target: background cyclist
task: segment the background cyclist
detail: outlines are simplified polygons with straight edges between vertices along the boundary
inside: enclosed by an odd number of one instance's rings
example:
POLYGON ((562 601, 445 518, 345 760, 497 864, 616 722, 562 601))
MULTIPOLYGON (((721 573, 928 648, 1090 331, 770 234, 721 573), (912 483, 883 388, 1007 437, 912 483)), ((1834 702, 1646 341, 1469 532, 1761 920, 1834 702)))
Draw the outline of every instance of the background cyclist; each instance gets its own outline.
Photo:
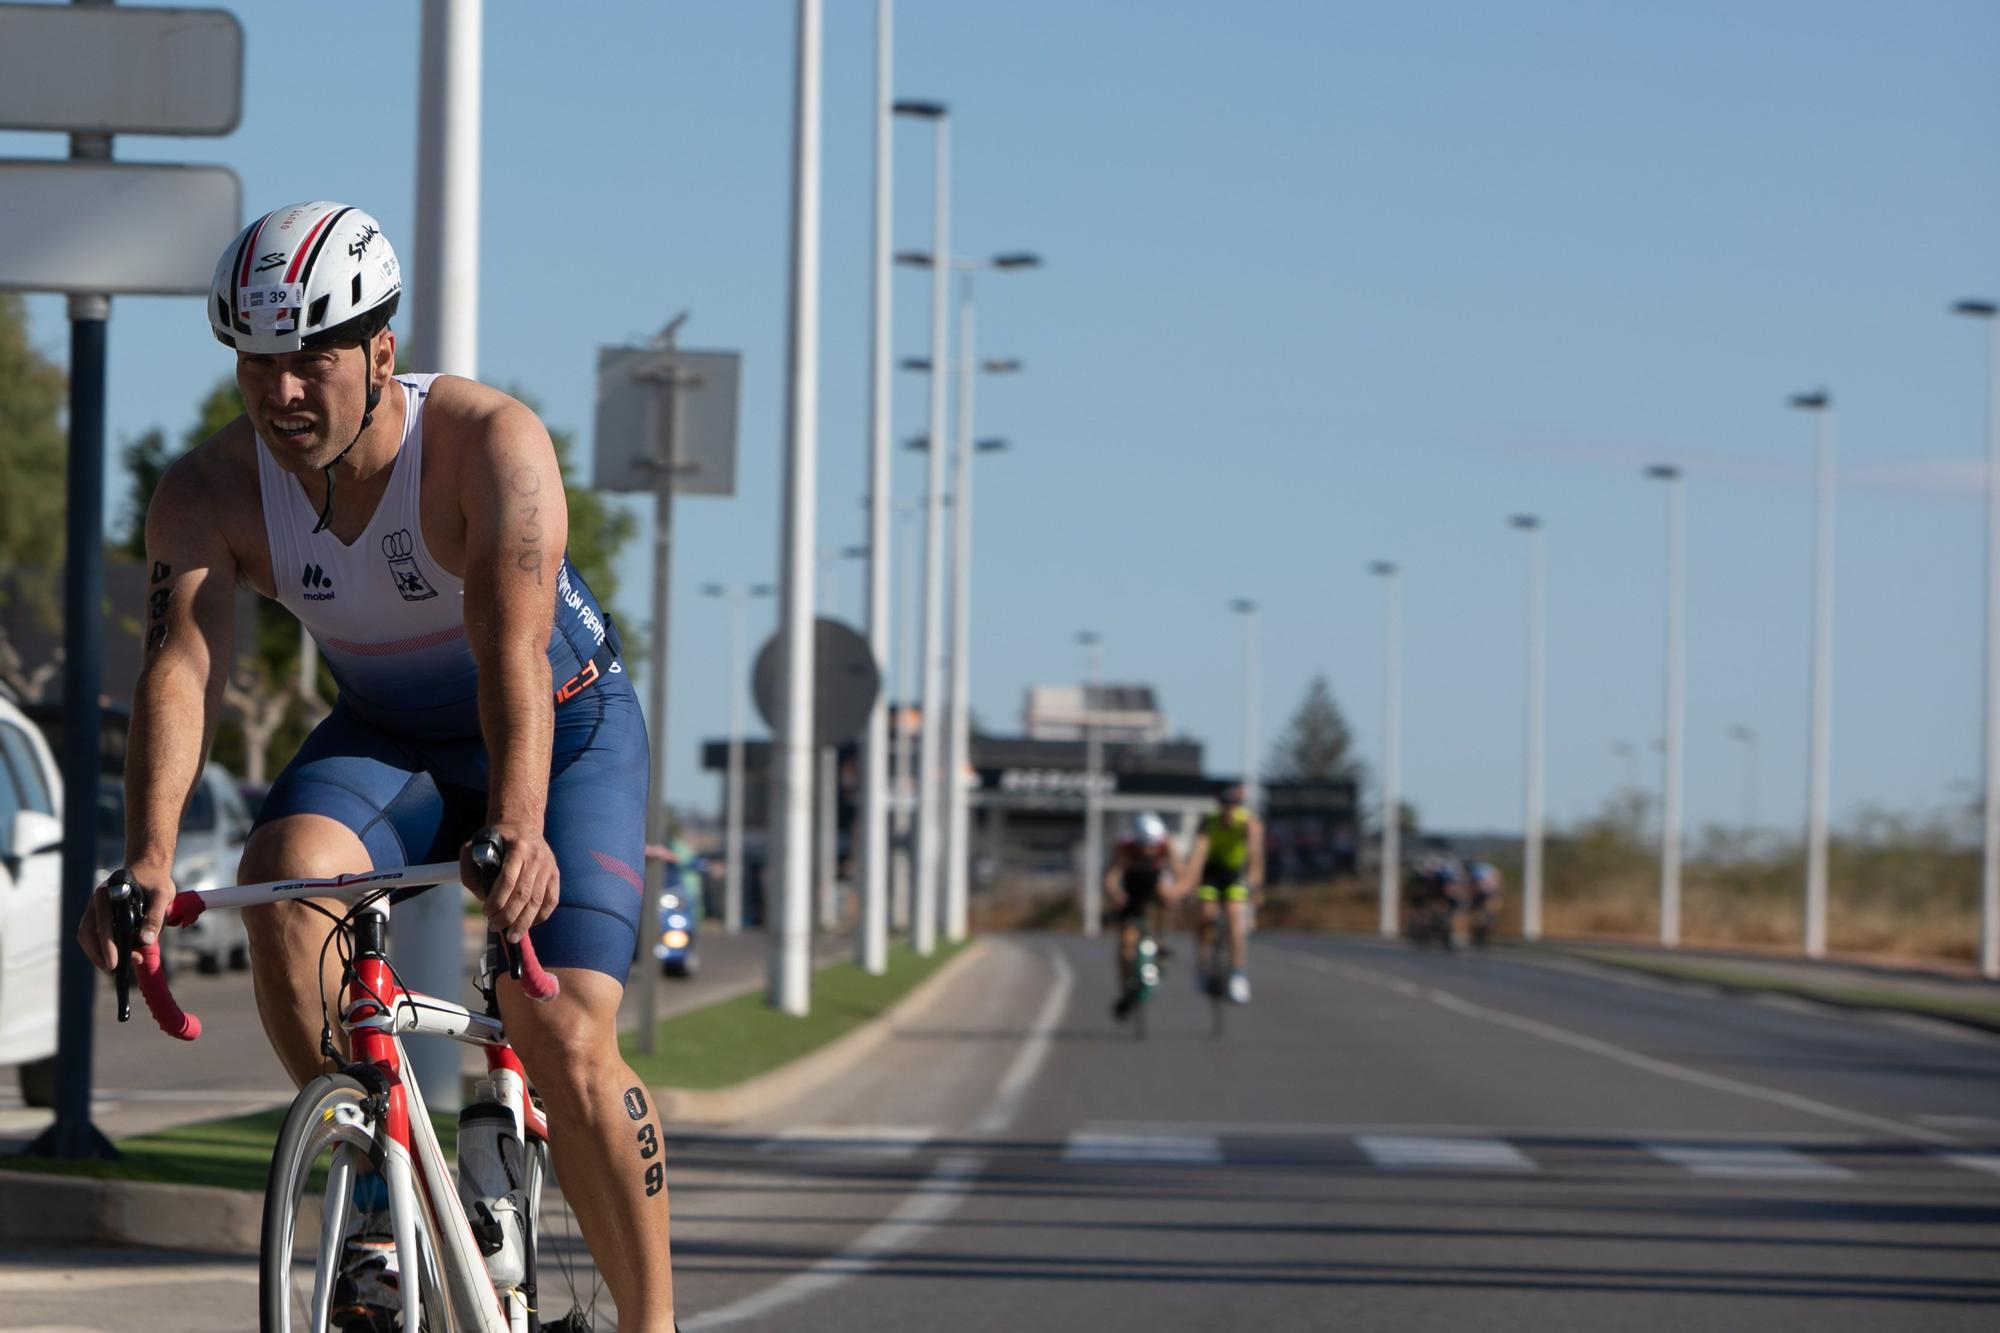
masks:
MULTIPOLYGON (((233 352, 245 413, 175 462, 161 480, 144 521, 151 580, 146 645, 134 701, 126 768, 128 869, 152 897, 140 939, 156 940, 174 887, 170 875, 180 814, 200 773, 229 664, 238 584, 284 603, 316 638, 340 696, 269 791, 240 865, 245 882, 327 876, 448 857, 482 824, 499 829, 509 853, 485 912, 512 939, 527 931, 562 992, 539 1006, 503 979, 497 994, 510 1037, 546 1107, 556 1171, 627 1330, 663 1333, 673 1326, 667 1195, 651 1157, 657 1153, 657 1115, 617 1048, 615 1018, 639 923, 648 765, 645 727, 603 611, 566 558, 567 512, 559 467, 545 426, 515 399, 463 377, 394 373, 400 268, 388 240, 367 212, 322 200, 274 210, 247 227, 220 256, 207 306, 211 333, 233 352)), ((303 902, 244 909, 259 1013, 276 1052, 299 1085, 321 1073, 322 998, 338 997, 339 966, 323 948, 330 922, 303 902)), ((101 968, 115 966, 101 887, 79 929, 79 943, 101 968)))
POLYGON ((1179 900, 1180 864, 1164 822, 1156 813, 1144 812, 1133 817, 1128 832, 1117 841, 1104 881, 1105 893, 1119 927, 1115 962, 1119 998, 1113 1006, 1114 1017, 1122 1021, 1129 1015, 1137 996, 1132 984, 1132 965, 1143 925, 1168 902, 1179 900))
POLYGON ((1260 819, 1244 805, 1244 787, 1234 783, 1219 793, 1219 808, 1205 818, 1190 855, 1190 869, 1198 868, 1197 967, 1197 985, 1205 994, 1222 981, 1207 974, 1214 932, 1219 926, 1227 931, 1230 971, 1226 981, 1226 996, 1236 1004, 1249 1003, 1251 996, 1246 964, 1246 941, 1252 894, 1261 894, 1264 877, 1264 830, 1260 819))

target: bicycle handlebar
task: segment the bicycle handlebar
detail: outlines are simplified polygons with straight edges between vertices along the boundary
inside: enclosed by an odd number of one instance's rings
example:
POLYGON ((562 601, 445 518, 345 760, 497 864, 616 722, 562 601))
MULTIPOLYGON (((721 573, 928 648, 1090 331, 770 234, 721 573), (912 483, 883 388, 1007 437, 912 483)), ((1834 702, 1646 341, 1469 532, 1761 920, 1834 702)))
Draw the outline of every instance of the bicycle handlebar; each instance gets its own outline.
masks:
MULTIPOLYGON (((162 963, 160 943, 140 944, 137 935, 146 915, 148 892, 121 868, 105 882, 113 937, 118 959, 114 972, 119 1022, 130 1021, 130 990, 135 979, 147 1007, 160 1028, 175 1039, 193 1041, 203 1029, 199 1017, 183 1010, 172 994, 162 963)), ((527 936, 512 944, 502 934, 499 940, 511 974, 529 998, 544 1003, 560 992, 560 980, 543 969, 527 936)), ((491 828, 480 830, 469 843, 468 854, 477 873, 481 898, 492 890, 504 862, 504 842, 491 828)), ((179 891, 169 906, 165 924, 181 927, 194 922, 208 903, 200 891, 179 891)), ((385 871, 352 877, 352 884, 329 883, 326 887, 355 889, 398 880, 414 885, 425 881, 398 871, 385 871)), ((456 871, 456 867, 409 867, 419 876, 431 871, 456 871)), ((255 887, 274 889, 309 887, 309 881, 255 887)), ((447 875, 437 874, 429 883, 446 882, 447 875)))
MULTIPOLYGON (((558 979, 544 971, 536 958, 531 940, 525 933, 517 943, 510 943, 502 932, 498 939, 511 976, 531 999, 542 1003, 554 998, 560 988, 558 979)), ((468 856, 476 871, 483 897, 493 889, 503 864, 505 851, 504 842, 496 831, 488 826, 475 834, 468 844, 468 856)))
POLYGON ((185 1012, 172 996, 162 965, 158 941, 141 945, 137 936, 145 915, 147 894, 125 870, 119 870, 106 885, 118 958, 115 974, 119 1022, 130 1021, 130 988, 135 976, 148 1009, 162 1030, 176 1039, 192 1041, 201 1034, 200 1018, 185 1012))

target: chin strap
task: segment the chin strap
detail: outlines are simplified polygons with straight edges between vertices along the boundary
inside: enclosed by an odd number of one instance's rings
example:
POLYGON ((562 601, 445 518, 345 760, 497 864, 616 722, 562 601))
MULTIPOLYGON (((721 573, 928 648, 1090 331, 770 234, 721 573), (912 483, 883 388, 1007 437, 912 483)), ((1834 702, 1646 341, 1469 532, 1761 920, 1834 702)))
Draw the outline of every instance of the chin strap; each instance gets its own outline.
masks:
MULTIPOLYGON (((333 468, 345 458, 371 423, 373 413, 379 404, 383 389, 374 383, 372 377, 372 360, 367 365, 368 384, 363 418, 354 438, 337 456, 322 468, 326 486, 325 497, 313 534, 326 530, 330 523, 334 492, 333 468)), ((364 344, 364 357, 368 349, 364 344)))

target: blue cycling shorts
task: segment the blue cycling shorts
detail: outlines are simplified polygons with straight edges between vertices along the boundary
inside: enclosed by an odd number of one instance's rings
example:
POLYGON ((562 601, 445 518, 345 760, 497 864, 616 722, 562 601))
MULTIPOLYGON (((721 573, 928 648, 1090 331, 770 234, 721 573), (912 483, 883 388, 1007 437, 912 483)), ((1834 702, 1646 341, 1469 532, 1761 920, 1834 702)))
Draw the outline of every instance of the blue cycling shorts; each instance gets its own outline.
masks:
MULTIPOLYGON (((557 857, 561 898, 550 919, 530 931, 537 955, 545 968, 583 967, 624 982, 634 955, 643 900, 644 835, 650 771, 647 729, 627 675, 617 670, 556 708, 544 835, 557 857)), ((332 817, 358 835, 376 868, 456 859, 463 843, 486 821, 488 758, 480 737, 415 741, 378 728, 337 703, 276 780, 258 814, 257 826, 298 813, 332 817)))

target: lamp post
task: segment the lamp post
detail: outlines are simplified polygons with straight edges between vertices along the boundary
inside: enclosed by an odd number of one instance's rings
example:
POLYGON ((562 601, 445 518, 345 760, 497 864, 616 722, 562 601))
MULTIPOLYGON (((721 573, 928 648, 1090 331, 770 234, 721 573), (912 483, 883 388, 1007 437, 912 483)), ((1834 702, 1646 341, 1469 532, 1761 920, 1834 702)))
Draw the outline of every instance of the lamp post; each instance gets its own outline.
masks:
POLYGON ((1681 832, 1684 627, 1685 502, 1681 469, 1672 465, 1656 465, 1646 468, 1645 475, 1668 485, 1668 579, 1664 706, 1663 775, 1659 925, 1661 945, 1671 948, 1679 947, 1681 919, 1681 832))
POLYGON ((1823 958, 1826 948, 1828 885, 1828 828, 1830 796, 1832 561, 1834 485, 1833 472, 1833 408, 1830 394, 1824 389, 1790 397, 1792 408, 1811 412, 1816 416, 1815 525, 1808 818, 1807 823, 1807 871, 1804 900, 1803 943, 1807 957, 1823 958))
MULTIPOLYGON (((913 699, 918 673, 915 660, 913 561, 907 554, 898 563, 898 587, 895 602, 897 649, 895 717, 893 723, 892 752, 895 765, 889 806, 892 816, 890 895, 890 929, 899 933, 911 930, 914 877, 912 843, 915 791, 913 770, 914 730, 911 724, 913 699)), ((899 548, 907 552, 916 547, 909 530, 924 509, 923 500, 898 501, 893 509, 903 522, 899 548)))
MULTIPOLYGON (((1041 267, 1041 257, 1027 252, 1009 252, 982 259, 948 257, 944 265, 959 274, 959 356, 949 367, 957 377, 957 433, 953 459, 950 642, 950 677, 945 754, 941 767, 946 830, 941 850, 943 907, 942 924, 946 939, 955 942, 966 936, 969 882, 969 796, 962 777, 969 758, 969 614, 971 565, 974 366, 988 373, 1018 373, 1023 365, 1017 358, 1001 358, 975 363, 974 275, 981 270, 1016 271, 1041 267)), ((936 268, 936 252, 905 251, 895 257, 899 264, 936 268)), ((906 368, 930 370, 941 363, 907 359, 906 368)))
POLYGON ((1953 306, 1954 313, 1986 321, 1989 341, 1988 406, 1988 446, 1985 485, 1987 564, 1985 594, 1986 634, 1984 700, 1983 854, 1981 875, 1979 964, 1982 977, 2000 979, 2000 318, 2000 306, 1988 300, 1961 300, 1953 306))
MULTIPOLYGON (((927 516, 924 553, 921 677, 922 724, 919 739, 913 948, 922 957, 935 951, 938 922, 941 821, 940 722, 944 716, 942 666, 944 476, 941 451, 933 450, 927 464, 927 516)), ((898 100, 893 113, 931 121, 935 132, 933 254, 949 255, 950 123, 946 105, 932 101, 898 100)), ((943 367, 947 362, 947 278, 943 265, 932 265, 931 364, 943 367)), ((927 433, 932 440, 945 439, 945 387, 943 375, 931 377, 927 433)))
POLYGON ((1384 747, 1379 881, 1378 928, 1383 938, 1393 938, 1397 935, 1400 881, 1400 655, 1401 615, 1398 565, 1387 561, 1374 561, 1368 571, 1384 580, 1386 621, 1385 632, 1384 747))
POLYGON ((767 877, 767 911, 776 896, 776 928, 768 931, 767 1003, 797 1017, 810 1012, 810 904, 814 715, 814 615, 813 558, 816 539, 820 140, 821 8, 819 0, 798 0, 785 419, 786 453, 781 531, 780 714, 773 739, 771 804, 776 876, 767 877))
POLYGON ((745 608, 746 598, 772 596, 776 585, 765 583, 749 585, 708 583, 701 587, 703 596, 727 599, 730 616, 730 631, 726 673, 728 704, 727 767, 725 781, 725 850, 724 929, 727 934, 739 934, 743 925, 742 841, 743 837, 743 721, 742 702, 746 682, 739 675, 743 652, 745 608))
POLYGON ((1729 727, 1728 738, 1741 743, 1745 746, 1745 772, 1743 802, 1743 822, 1746 832, 1754 831, 1756 823, 1757 755, 1758 736, 1755 730, 1747 725, 1738 724, 1729 727))
MULTIPOLYGON (((893 0, 876 0, 876 30, 871 248, 868 485, 868 524, 865 617, 871 653, 884 680, 888 678, 891 643, 890 571, 893 492, 890 439, 891 278, 893 0)), ((889 699, 884 689, 871 706, 862 739, 861 797, 856 841, 861 872, 861 923, 858 960, 864 971, 875 976, 886 972, 891 868, 889 699)))
POLYGON ((1231 611, 1244 617, 1244 718, 1242 742, 1242 779, 1245 807, 1254 814, 1261 810, 1261 793, 1259 786, 1258 737, 1258 675, 1257 604, 1253 599, 1237 598, 1228 603, 1231 611))
POLYGON ((1527 534, 1529 549, 1529 580, 1527 630, 1527 696, 1524 792, 1523 938, 1536 941, 1542 935, 1545 657, 1545 556, 1542 524, 1538 516, 1521 514, 1510 517, 1510 526, 1527 534))
POLYGON ((1101 929, 1103 857, 1099 789, 1102 771, 1102 739, 1097 717, 1102 665, 1101 636, 1093 631, 1081 631, 1075 637, 1075 642, 1085 650, 1085 682, 1082 701, 1086 744, 1084 861, 1080 889, 1083 934, 1087 937, 1097 937, 1101 929))

